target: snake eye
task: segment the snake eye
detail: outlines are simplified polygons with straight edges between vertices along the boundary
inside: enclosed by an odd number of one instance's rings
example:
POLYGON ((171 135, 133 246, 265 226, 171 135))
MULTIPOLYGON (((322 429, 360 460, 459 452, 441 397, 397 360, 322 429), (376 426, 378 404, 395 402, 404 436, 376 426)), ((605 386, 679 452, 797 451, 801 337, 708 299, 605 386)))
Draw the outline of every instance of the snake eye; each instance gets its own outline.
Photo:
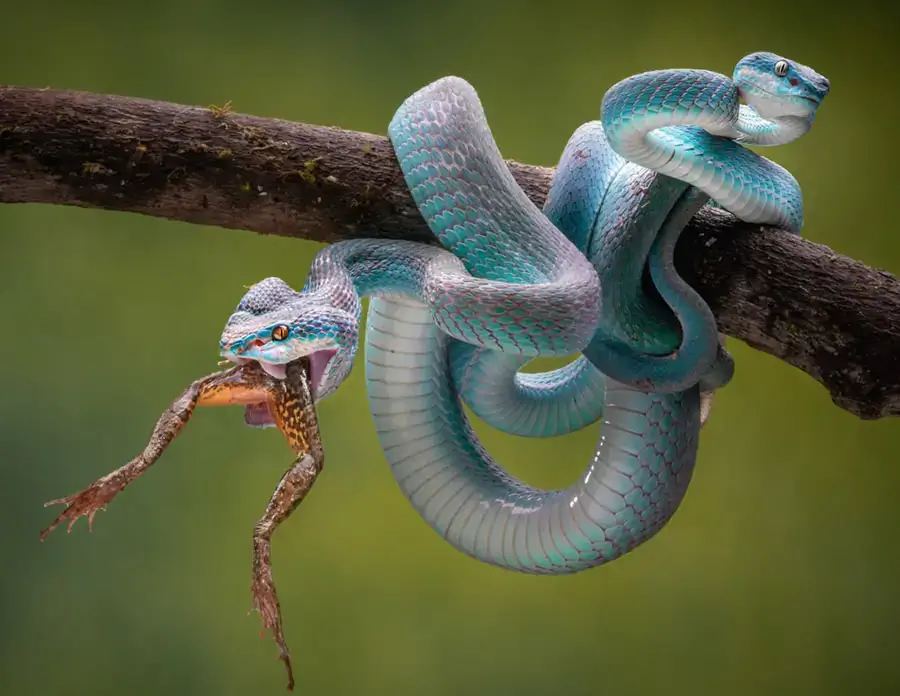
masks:
POLYGON ((783 77, 788 74, 789 66, 786 60, 780 60, 775 63, 774 68, 774 74, 779 77, 783 77))
POLYGON ((281 341, 285 340, 288 336, 290 331, 288 325, 279 325, 274 327, 272 331, 272 339, 276 341, 281 341))

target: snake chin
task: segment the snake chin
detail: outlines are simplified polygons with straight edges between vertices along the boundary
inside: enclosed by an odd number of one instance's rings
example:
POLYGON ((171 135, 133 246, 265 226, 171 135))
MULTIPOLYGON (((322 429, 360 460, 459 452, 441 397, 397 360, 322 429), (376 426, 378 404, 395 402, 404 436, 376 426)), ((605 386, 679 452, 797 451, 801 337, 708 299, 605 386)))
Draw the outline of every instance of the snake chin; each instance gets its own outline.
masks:
POLYGON ((287 363, 270 363, 263 360, 258 360, 257 362, 265 372, 276 379, 282 380, 286 379, 287 363))
POLYGON ((239 365, 250 363, 258 363, 266 373, 275 378, 282 380, 286 378, 287 367, 288 363, 279 363, 269 362, 262 359, 239 357, 228 355, 227 359, 239 365))

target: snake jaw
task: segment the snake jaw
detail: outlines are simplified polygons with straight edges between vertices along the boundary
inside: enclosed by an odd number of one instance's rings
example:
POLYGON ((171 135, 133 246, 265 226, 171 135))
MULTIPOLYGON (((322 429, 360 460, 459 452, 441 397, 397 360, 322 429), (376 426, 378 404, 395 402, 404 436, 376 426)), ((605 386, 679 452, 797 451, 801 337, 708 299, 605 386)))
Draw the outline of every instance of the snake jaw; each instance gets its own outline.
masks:
POLYGON ((275 379, 286 380, 288 364, 302 358, 309 358, 310 388, 314 398, 321 390, 325 392, 332 361, 338 354, 338 349, 330 347, 323 348, 312 345, 299 347, 270 342, 253 341, 247 348, 243 343, 236 342, 223 348, 221 354, 226 360, 239 364, 256 361, 264 371, 275 379))
POLYGON ((286 378, 286 365, 301 357, 305 357, 301 350, 300 355, 289 343, 272 341, 271 339, 262 339, 255 336, 248 339, 241 339, 221 344, 220 354, 225 358, 239 364, 252 361, 258 362, 263 369, 271 376, 282 381, 286 378))
POLYGON ((735 68, 733 79, 744 102, 754 108, 761 117, 768 119, 787 117, 809 118, 814 114, 830 90, 830 83, 828 79, 809 67, 774 54, 765 52, 758 52, 744 57, 735 68), (776 73, 773 67, 779 63, 785 63, 785 73, 776 73))

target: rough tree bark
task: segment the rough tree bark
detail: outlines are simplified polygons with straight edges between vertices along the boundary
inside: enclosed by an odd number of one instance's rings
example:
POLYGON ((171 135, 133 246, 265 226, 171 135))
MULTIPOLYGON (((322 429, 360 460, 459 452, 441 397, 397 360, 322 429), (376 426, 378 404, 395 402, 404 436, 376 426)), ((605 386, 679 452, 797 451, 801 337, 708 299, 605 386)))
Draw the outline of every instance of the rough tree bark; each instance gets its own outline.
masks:
MULTIPOLYGON (((356 237, 378 236, 434 243, 407 190, 388 139, 382 136, 235 114, 226 107, 201 108, 115 96, 0 86, 0 202, 60 204, 134 212, 172 219, 327 242, 356 237)), ((678 269, 712 307, 721 330, 808 373, 826 387, 837 405, 864 419, 900 414, 900 281, 891 274, 866 266, 829 249, 775 229, 744 223, 718 210, 696 216, 683 234, 675 256, 678 269)), ((535 204, 542 205, 554 170, 510 162, 514 176, 535 204)))

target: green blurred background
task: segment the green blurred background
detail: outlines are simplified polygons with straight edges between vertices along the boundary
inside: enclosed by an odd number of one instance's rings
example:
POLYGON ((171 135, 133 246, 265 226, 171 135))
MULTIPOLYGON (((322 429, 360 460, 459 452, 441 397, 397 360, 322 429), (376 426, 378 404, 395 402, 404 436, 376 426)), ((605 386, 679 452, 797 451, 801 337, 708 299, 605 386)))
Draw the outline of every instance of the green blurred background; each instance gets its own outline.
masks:
MULTIPOLYGON (((737 378, 720 395, 703 436, 696 478, 679 514, 658 537, 608 567, 561 579, 528 577, 481 565, 448 547, 420 521, 397 489, 376 442, 359 365, 348 384, 320 409, 328 467, 309 499, 276 536, 273 559, 301 694, 895 694, 899 692, 900 554, 896 422, 862 422, 833 406, 824 390, 801 372, 733 341, 737 378)), ((138 453, 159 413, 191 380, 215 368, 219 330, 246 285, 271 274, 301 285, 317 245, 109 212, 32 206, 1 206, 0 267, 3 311, 0 500, 0 694, 282 694, 285 678, 272 641, 259 639, 259 617, 249 615, 250 532, 291 455, 276 432, 247 430, 237 409, 202 410, 157 466, 98 517, 91 536, 82 520, 69 537, 61 529, 40 545, 37 533, 57 514, 41 503, 76 491, 138 453)), ((457 73, 477 86, 502 153, 521 161, 553 166, 572 129, 597 115, 604 89, 629 74, 663 67, 701 67, 726 72, 749 51, 769 49, 815 66, 833 86, 812 132, 798 143, 766 153, 793 171, 806 191, 807 236, 870 264, 900 273, 896 218, 878 200, 896 200, 896 11, 889 3, 742 3, 462 2, 162 0, 128 3, 4 0, 0 83, 88 90, 204 105, 229 101, 241 112, 382 133, 402 98, 437 77, 457 73)), ((490 448, 513 472, 540 486, 564 486, 582 469, 597 435, 594 428, 563 439, 533 442, 481 430, 490 448)))

